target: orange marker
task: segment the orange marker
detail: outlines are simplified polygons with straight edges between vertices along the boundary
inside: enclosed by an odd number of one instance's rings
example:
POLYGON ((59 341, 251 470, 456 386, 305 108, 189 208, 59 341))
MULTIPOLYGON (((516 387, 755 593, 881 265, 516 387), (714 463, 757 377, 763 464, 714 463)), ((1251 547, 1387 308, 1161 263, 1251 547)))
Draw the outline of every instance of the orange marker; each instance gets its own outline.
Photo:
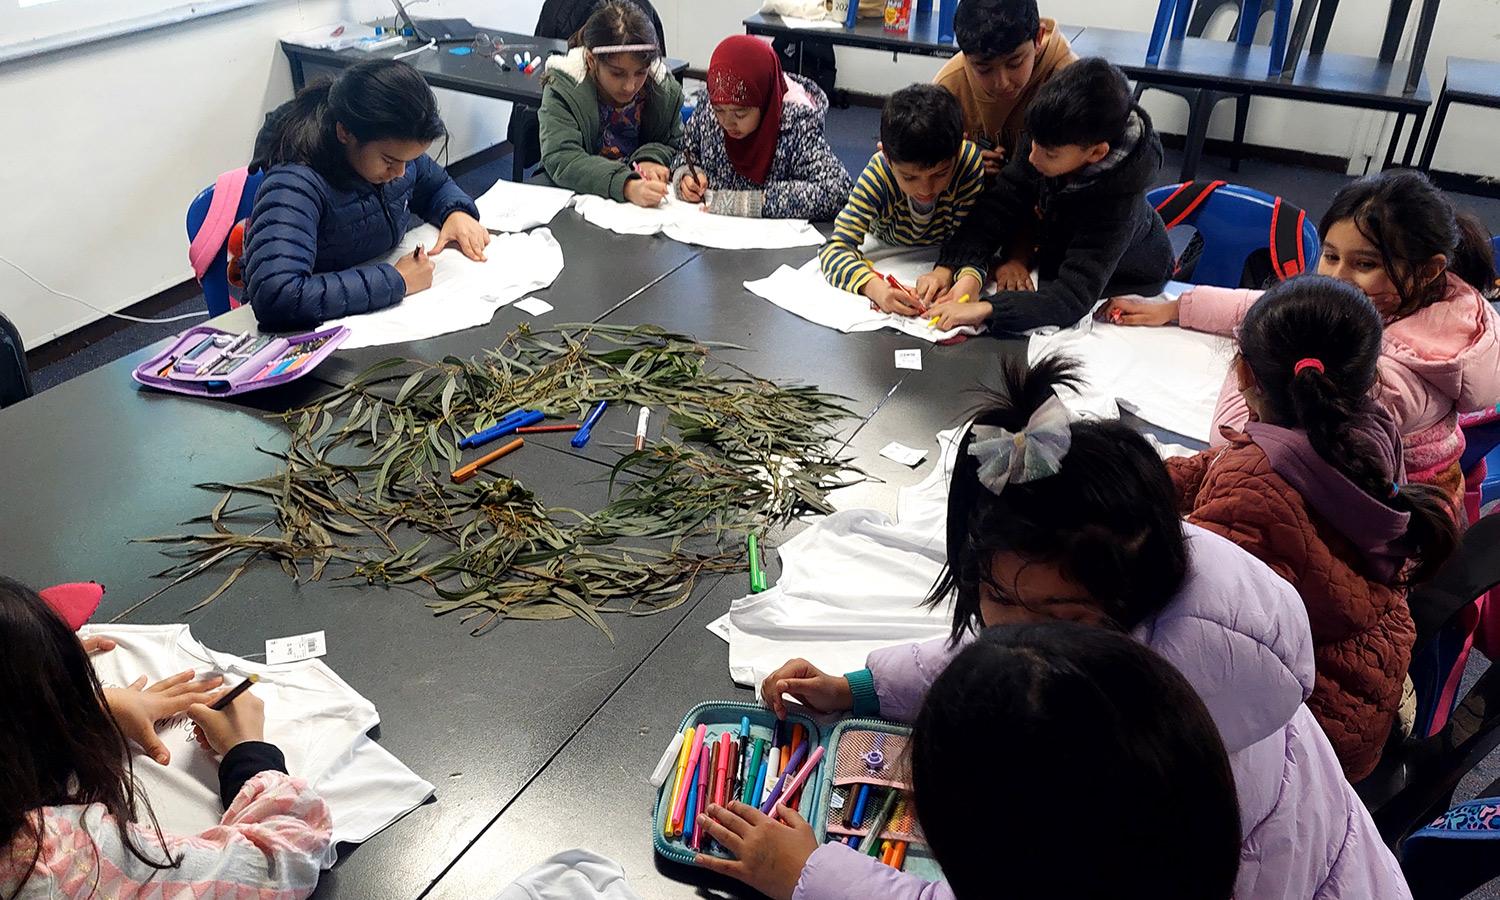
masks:
POLYGON ((893 843, 890 859, 888 864, 897 870, 901 870, 904 864, 904 858, 907 847, 907 842, 903 841, 897 841, 893 843))
POLYGON ((479 469, 524 446, 524 438, 518 438, 497 450, 485 456, 454 471, 451 475, 451 480, 455 483, 462 483, 473 477, 479 469))

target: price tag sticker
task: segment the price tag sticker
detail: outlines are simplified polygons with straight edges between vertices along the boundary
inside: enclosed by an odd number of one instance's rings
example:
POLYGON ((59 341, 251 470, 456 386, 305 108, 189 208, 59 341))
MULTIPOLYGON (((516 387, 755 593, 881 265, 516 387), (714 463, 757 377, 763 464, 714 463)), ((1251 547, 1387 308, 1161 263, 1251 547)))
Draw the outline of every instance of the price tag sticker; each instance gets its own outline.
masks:
POLYGON ((266 655, 267 663, 273 665, 294 662, 327 655, 325 631, 318 631, 311 633, 268 640, 266 644, 266 655))

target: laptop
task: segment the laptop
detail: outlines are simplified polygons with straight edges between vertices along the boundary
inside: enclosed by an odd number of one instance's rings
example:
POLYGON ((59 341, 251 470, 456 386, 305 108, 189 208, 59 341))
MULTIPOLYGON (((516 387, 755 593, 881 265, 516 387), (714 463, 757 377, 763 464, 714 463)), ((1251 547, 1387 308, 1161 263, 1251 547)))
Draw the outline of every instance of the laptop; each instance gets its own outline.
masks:
POLYGON ((470 43, 481 32, 466 19, 461 18, 439 19, 413 19, 400 0, 391 0, 398 11, 398 18, 404 21, 405 25, 411 28, 417 37, 426 40, 434 40, 440 43, 470 43))

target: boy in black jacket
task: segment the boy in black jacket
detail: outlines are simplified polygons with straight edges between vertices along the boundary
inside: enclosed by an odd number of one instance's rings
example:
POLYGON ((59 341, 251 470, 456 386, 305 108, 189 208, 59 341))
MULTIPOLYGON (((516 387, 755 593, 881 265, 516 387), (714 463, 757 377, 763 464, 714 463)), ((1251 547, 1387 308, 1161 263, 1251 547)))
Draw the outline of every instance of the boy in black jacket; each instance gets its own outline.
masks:
POLYGON ((987 272, 995 252, 1028 233, 1036 238, 1032 263, 1040 281, 1036 291, 1003 290, 985 301, 979 299, 981 285, 973 275, 962 275, 929 311, 939 329, 984 323, 993 331, 1013 333, 1048 325, 1069 326, 1080 320, 1101 298, 1128 293, 1150 295, 1160 292, 1172 272, 1173 255, 1162 220, 1145 198, 1164 155, 1147 113, 1134 104, 1124 75, 1107 61, 1085 58, 1056 74, 1039 93, 1026 114, 1028 133, 1014 159, 1002 169, 996 185, 983 193, 956 234, 943 246, 937 274, 948 278, 968 265, 987 272))

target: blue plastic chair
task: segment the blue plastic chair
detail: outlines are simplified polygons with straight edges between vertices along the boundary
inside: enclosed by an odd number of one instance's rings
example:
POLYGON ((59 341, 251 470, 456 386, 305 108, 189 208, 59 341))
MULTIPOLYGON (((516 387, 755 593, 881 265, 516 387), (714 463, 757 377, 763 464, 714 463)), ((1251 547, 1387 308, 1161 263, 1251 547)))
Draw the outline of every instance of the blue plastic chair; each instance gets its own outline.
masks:
MULTIPOLYGON (((232 307, 227 278, 227 259, 225 248, 222 246, 200 282, 210 316, 216 316, 228 312, 232 307)), ((190 243, 195 238, 208 213, 214 193, 214 186, 210 185, 196 196, 189 206, 186 219, 186 229, 190 243)), ((262 170, 248 175, 236 215, 236 222, 250 216, 256 192, 264 175, 262 170)))
MULTIPOLYGON (((1252 252, 1269 248, 1272 216, 1276 197, 1244 186, 1224 184, 1204 200, 1181 224, 1193 226, 1202 238, 1203 252, 1191 276, 1191 284, 1239 288, 1246 261, 1252 252)), ((1310 220, 1304 223, 1302 265, 1307 270, 1315 269, 1319 251, 1319 243, 1315 227, 1310 220)), ((1146 195, 1153 208, 1166 199, 1182 185, 1176 184, 1153 189, 1146 195)))
MULTIPOLYGON (((1172 40, 1180 41, 1186 37, 1189 16, 1194 0, 1160 0, 1148 47, 1146 62, 1153 65, 1158 63, 1169 34, 1172 40)), ((1279 77, 1284 68, 1293 0, 1276 0, 1273 29, 1270 41, 1270 58, 1267 77, 1279 77)), ((1236 40, 1241 47, 1252 46, 1259 19, 1261 0, 1229 0, 1240 4, 1241 12, 1236 40)))

